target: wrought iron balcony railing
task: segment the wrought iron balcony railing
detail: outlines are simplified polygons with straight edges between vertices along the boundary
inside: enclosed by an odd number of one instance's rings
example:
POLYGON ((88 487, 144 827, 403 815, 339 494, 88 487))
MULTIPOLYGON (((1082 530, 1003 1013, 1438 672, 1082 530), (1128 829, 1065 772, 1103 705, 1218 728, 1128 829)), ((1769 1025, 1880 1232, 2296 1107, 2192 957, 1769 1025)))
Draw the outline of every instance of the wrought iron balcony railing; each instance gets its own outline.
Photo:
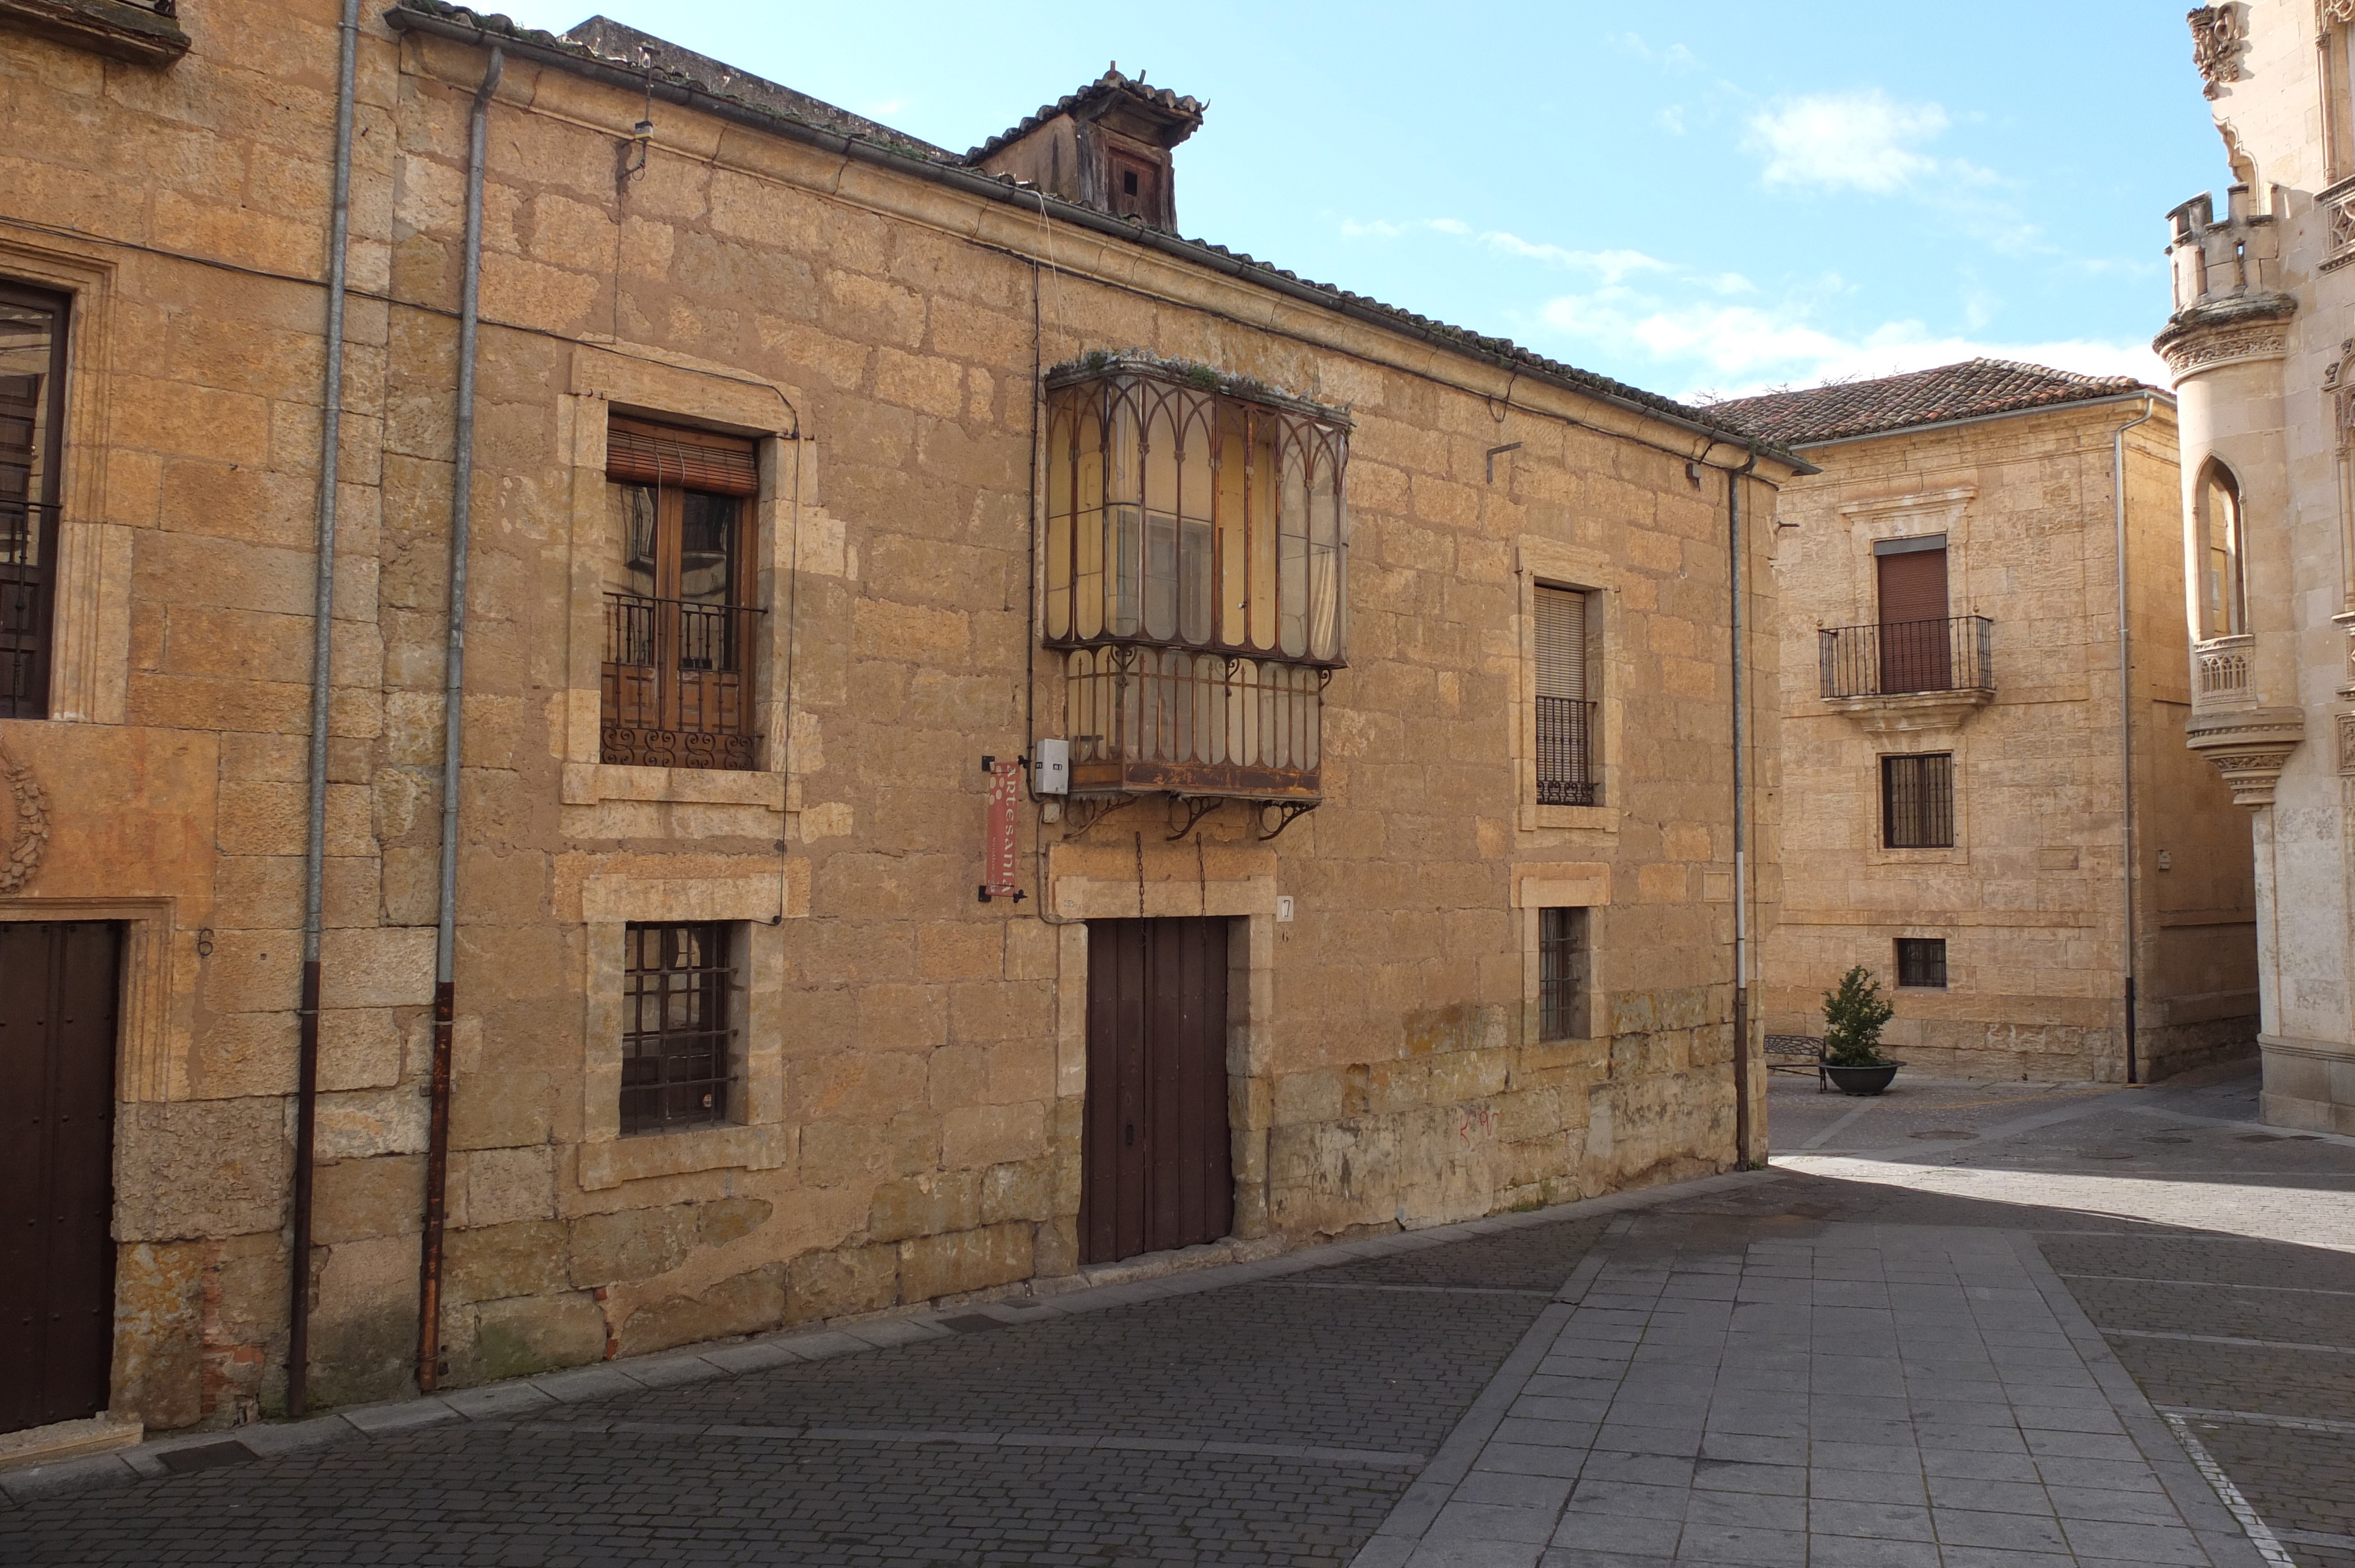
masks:
POLYGON ((1066 726, 1071 741, 1071 789, 1078 796, 1158 792, 1314 803, 1321 798, 1319 769, 1321 695, 1330 670, 1176 649, 1119 645, 1075 650, 1067 656, 1066 726))
POLYGON ((607 593, 602 673, 602 758, 613 764, 743 770, 756 768, 757 737, 750 663, 760 611, 755 608, 607 593))
POLYGON ((1540 805, 1592 806, 1600 803, 1592 735, 1595 704, 1583 700, 1540 696, 1536 699, 1536 742, 1538 800, 1540 805))
POLYGON ((1935 620, 1819 630, 1821 694, 1826 699, 1953 692, 1992 692, 1990 618, 1967 615, 1935 620))

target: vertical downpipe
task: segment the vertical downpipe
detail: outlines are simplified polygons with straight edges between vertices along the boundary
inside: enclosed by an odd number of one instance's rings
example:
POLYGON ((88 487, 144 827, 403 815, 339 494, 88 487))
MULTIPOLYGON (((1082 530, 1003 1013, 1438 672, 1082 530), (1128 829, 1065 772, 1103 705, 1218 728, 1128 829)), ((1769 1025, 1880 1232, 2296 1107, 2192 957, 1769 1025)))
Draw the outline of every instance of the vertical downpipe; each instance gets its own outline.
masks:
POLYGON ((445 710, 434 1002, 426 1184, 421 1259, 418 1383, 422 1391, 434 1391, 442 1370, 439 1330, 449 1141, 454 1002, 454 927, 462 756, 464 667, 475 400, 475 375, 487 113, 504 68, 503 50, 494 48, 471 112, 457 368, 447 643, 445 656, 445 710))
POLYGON ((2130 645, 2130 615, 2124 437, 2126 431, 2154 417, 2155 407, 2147 397, 2143 415, 2121 427, 2114 434, 2114 487, 2116 560, 2119 676, 2124 971, 2123 995, 2126 1082, 2131 1086, 2140 1081, 2137 1057, 2137 941, 2135 814, 2130 645))
POLYGON ((304 954, 299 1014, 296 1114, 290 1245, 290 1327, 287 1393, 287 1414, 299 1417, 306 1409, 310 1316, 310 1261, 313 1218, 319 1044, 326 789, 331 694, 338 471, 358 0, 344 0, 339 23, 339 49, 323 383, 304 873, 304 954))
POLYGON ((1758 457, 1754 451, 1740 468, 1729 471, 1729 535, 1732 722, 1732 817, 1735 916, 1733 1020, 1733 1081, 1736 1098, 1736 1163, 1743 1166, 1754 1160, 1750 1053, 1749 1049, 1747 842, 1744 747, 1747 742, 1744 708, 1746 688, 1742 604, 1744 548, 1740 495, 1742 480, 1755 466, 1758 457))

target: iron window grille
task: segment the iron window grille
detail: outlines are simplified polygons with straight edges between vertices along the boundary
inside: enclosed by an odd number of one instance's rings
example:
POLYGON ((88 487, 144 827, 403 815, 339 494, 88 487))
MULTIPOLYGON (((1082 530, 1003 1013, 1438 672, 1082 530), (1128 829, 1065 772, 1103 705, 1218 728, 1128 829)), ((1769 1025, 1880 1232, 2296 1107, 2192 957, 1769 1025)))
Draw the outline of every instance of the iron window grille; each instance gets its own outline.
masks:
POLYGON ((55 568, 59 534, 68 302, 61 296, 0 283, 0 718, 41 719, 48 715, 49 668, 53 638, 55 568))
POLYGON ((1539 910, 1540 1016, 1539 1038, 1543 1042, 1573 1038, 1577 1033, 1576 1007, 1584 980, 1587 910, 1576 907, 1549 907, 1539 910))
POLYGON ((1897 983, 1902 988, 1943 989, 1947 988, 1946 941, 1943 938, 1900 938, 1895 940, 1897 983))
POLYGON ((1951 848, 1955 842, 1955 810, 1952 753, 1934 753, 1882 757, 1881 778, 1883 846, 1890 849, 1951 848))
POLYGON ((620 1121, 623 1134, 657 1132, 727 1122, 733 1052, 731 933, 726 923, 631 924, 625 928, 624 1013, 620 1121))
POLYGON ((759 488, 755 451, 750 440, 615 418, 609 427, 608 468, 623 538, 623 587, 605 595, 602 694, 602 760, 612 764, 746 770, 758 767, 753 673, 760 610, 741 601, 750 578, 748 499, 759 488))

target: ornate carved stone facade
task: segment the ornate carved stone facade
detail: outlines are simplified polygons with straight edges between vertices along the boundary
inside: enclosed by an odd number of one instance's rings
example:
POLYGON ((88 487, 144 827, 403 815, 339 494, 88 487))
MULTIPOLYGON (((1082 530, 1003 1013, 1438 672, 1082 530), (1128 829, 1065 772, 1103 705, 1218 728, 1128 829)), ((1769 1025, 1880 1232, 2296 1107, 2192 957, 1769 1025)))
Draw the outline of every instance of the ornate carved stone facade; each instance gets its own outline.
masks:
POLYGON ((2203 79, 2205 95, 2213 99, 2224 85, 2240 79, 2239 58, 2246 42, 2242 5, 2232 4, 2200 7, 2190 12, 2188 18, 2192 34, 2194 62, 2203 79))
POLYGON ((0 802, 0 895, 16 894, 26 887, 39 865, 48 840, 49 829, 47 797, 29 763, 16 758, 5 748, 0 748, 0 785, 5 785, 8 797, 0 802))
POLYGON ((2177 379, 2182 426, 2186 566, 2194 581, 2195 682, 2204 683, 2188 739, 2248 809, 2257 874, 2267 1119, 2286 1125, 2355 1133, 2355 815, 2343 782, 2350 746, 2344 703, 2355 681, 2355 106, 2343 67, 2355 5, 2348 0, 2253 0, 2192 13, 2196 57, 2236 175, 2222 223, 2201 196, 2170 214, 2175 312, 2156 343, 2177 379))

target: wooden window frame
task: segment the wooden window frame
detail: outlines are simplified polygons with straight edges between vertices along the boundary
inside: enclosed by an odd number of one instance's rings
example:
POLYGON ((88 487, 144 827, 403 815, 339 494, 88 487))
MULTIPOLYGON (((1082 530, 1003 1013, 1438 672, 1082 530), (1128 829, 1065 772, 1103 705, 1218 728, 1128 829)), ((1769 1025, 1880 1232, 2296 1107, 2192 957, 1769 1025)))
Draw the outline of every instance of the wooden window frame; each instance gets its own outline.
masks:
POLYGON ((69 294, 0 280, 0 303, 50 313, 48 365, 39 389, 27 407, 35 429, 23 450, 27 476, 21 497, 0 494, 0 719, 45 719, 50 716, 56 651, 69 350, 74 301, 69 294), (21 520, 5 514, 21 511, 21 520))
POLYGON ((738 1079, 741 935, 737 923, 725 921, 632 922, 625 926, 622 1008, 623 1023, 619 1125, 623 1137, 661 1134, 729 1125, 734 1118, 730 1092, 738 1079), (691 1017, 673 1024, 671 1001, 687 1001, 691 1017), (633 1082, 634 1064, 651 1064, 655 1070, 633 1082), (698 1060, 707 1064, 705 1071, 689 1070, 698 1060))
POLYGON ((1950 988, 1946 938, 1893 938, 1892 967, 1898 989, 1943 991, 1950 988), (1919 978, 1934 973, 1934 978, 1919 978))
POLYGON ((757 629, 762 610, 753 602, 753 502, 759 492, 758 447, 751 440, 615 415, 609 418, 606 472, 609 495, 620 519, 623 574, 634 568, 631 494, 650 492, 653 497, 652 595, 632 583, 606 589, 600 700, 601 760, 609 765, 746 771, 760 768, 756 664, 763 646, 757 629), (724 548, 729 592, 716 604, 685 597, 682 559, 689 497, 721 497, 732 510, 724 548))

